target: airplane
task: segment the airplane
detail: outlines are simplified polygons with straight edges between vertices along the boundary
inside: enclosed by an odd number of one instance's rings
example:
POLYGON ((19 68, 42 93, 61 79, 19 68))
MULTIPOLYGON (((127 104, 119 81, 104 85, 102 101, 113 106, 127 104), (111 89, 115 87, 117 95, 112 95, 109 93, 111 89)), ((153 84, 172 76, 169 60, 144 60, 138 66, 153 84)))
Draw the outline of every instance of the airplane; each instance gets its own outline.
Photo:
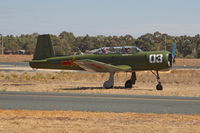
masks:
POLYGON ((109 47, 105 47, 92 50, 84 54, 75 55, 67 56, 55 56, 55 54, 49 33, 43 35, 39 35, 37 41, 35 52, 32 61, 29 62, 30 67, 37 69, 50 69, 79 70, 83 70, 93 72, 106 72, 110 74, 108 80, 104 82, 103 87, 108 89, 109 88, 113 88, 114 84, 114 77, 115 73, 120 72, 131 72, 131 78, 125 82, 125 88, 131 88, 136 82, 136 71, 151 71, 155 76, 157 80, 156 90, 164 90, 160 80, 159 71, 165 70, 169 70, 172 66, 175 61, 176 43, 174 43, 171 52, 167 51, 143 51, 135 46, 127 46, 109 47))

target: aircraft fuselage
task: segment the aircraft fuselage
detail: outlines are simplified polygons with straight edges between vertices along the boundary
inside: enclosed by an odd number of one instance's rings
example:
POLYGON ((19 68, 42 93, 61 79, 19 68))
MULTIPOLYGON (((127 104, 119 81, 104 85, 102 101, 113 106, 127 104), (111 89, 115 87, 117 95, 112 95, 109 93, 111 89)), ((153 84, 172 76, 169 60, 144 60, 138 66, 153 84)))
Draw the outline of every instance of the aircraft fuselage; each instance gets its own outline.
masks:
POLYGON ((29 63, 32 68, 41 69, 56 69, 75 70, 84 70, 76 64, 76 60, 90 59, 108 64, 115 65, 127 65, 131 66, 132 70, 133 71, 152 70, 159 70, 168 69, 170 66, 170 59, 169 61, 170 52, 166 51, 150 51, 146 52, 142 51, 144 52, 140 52, 132 54, 89 54, 81 55, 67 56, 63 56, 47 58, 43 60, 33 60, 29 63))

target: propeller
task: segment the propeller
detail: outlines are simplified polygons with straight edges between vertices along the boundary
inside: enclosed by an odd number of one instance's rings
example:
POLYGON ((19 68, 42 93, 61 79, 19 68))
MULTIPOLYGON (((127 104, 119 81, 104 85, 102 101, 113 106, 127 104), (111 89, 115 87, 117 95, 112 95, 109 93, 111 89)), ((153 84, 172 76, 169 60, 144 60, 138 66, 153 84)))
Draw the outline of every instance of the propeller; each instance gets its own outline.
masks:
POLYGON ((168 60, 170 64, 171 67, 174 62, 175 64, 176 52, 176 42, 174 42, 172 49, 172 51, 170 55, 169 53, 168 60))
POLYGON ((172 49, 172 62, 175 63, 176 53, 176 42, 174 42, 172 49))

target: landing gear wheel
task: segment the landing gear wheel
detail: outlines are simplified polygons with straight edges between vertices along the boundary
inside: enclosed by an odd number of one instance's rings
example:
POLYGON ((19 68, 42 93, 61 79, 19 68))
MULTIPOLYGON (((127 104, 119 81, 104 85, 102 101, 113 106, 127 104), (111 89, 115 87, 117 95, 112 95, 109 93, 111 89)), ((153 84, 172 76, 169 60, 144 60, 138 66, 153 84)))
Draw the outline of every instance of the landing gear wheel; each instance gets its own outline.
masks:
POLYGON ((160 84, 162 83, 158 83, 156 87, 157 90, 163 90, 163 86, 160 84))
POLYGON ((112 86, 108 87, 105 87, 105 89, 110 89, 114 87, 112 86))
POLYGON ((108 80, 104 82, 103 87, 107 89, 113 88, 114 84, 114 74, 116 73, 110 73, 109 78, 108 80))
POLYGON ((110 84, 109 81, 105 81, 104 85, 103 83, 104 88, 108 89, 113 88, 113 85, 110 84))
POLYGON ((161 91, 159 90, 163 90, 163 87, 160 80, 159 72, 157 70, 155 74, 152 70, 151 72, 156 76, 158 84, 156 86, 156 90, 161 91))
POLYGON ((132 84, 133 84, 131 80, 127 80, 125 84, 125 88, 132 88, 132 84))

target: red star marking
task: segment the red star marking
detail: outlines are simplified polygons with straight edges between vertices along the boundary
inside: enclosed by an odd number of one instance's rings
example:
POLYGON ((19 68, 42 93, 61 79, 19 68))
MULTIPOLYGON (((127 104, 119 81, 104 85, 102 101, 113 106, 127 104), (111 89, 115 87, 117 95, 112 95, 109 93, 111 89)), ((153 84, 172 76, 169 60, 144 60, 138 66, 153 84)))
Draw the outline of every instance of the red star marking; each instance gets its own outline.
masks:
POLYGON ((64 66, 76 66, 76 64, 74 62, 77 60, 75 59, 70 59, 72 60, 65 61, 61 61, 61 65, 64 66))

